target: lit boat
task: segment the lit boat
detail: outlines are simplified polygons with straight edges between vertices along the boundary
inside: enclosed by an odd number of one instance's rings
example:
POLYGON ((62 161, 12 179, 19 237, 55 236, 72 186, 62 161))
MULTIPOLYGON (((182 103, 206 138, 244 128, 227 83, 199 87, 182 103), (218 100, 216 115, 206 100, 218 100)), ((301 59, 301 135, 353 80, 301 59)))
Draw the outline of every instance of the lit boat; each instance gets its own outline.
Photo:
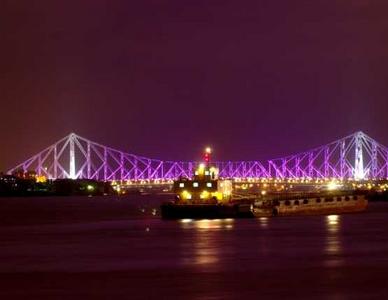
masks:
POLYGON ((233 201, 232 196, 233 185, 231 180, 222 180, 218 178, 218 170, 214 167, 210 165, 211 148, 207 148, 204 155, 204 163, 201 163, 196 170, 192 179, 182 178, 174 181, 174 186, 175 200, 161 205, 161 214, 164 219, 205 218, 222 218, 245 217, 253 217, 251 202, 245 201, 233 201))

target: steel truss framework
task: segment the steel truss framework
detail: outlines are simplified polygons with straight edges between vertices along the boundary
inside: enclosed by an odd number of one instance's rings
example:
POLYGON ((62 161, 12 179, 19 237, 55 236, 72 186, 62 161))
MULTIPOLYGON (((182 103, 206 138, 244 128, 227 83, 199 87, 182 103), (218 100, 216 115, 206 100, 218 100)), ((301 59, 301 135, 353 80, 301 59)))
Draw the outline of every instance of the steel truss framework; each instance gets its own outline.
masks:
MULTIPOLYGON (((192 177, 193 168, 197 166, 199 162, 183 162, 165 161, 138 156, 120 151, 91 141, 72 133, 29 159, 8 171, 9 175, 17 170, 33 170, 38 174, 54 179, 61 178, 85 178, 101 180, 168 180, 180 177, 192 177)), ((362 132, 356 133, 326 145, 301 153, 281 158, 269 160, 265 164, 258 161, 213 162, 219 169, 220 177, 225 178, 317 178, 372 179, 388 178, 388 148, 380 144, 362 132)))

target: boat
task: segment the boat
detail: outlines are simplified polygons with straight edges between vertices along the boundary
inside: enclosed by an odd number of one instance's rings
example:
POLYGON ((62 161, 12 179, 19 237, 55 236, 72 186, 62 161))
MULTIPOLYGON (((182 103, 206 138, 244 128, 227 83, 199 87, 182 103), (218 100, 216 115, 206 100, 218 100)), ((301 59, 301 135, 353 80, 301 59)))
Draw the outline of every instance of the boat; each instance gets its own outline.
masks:
POLYGON ((339 214, 361 212, 367 209, 368 203, 365 194, 350 192, 339 192, 335 193, 312 193, 292 195, 283 195, 280 197, 273 197, 269 200, 256 200, 253 205, 252 210, 253 217, 280 216, 305 215, 339 214))
POLYGON ((203 218, 213 219, 224 218, 240 218, 253 217, 252 212, 252 201, 246 200, 242 200, 236 201, 232 195, 233 185, 231 180, 221 180, 218 176, 218 169, 210 165, 210 160, 211 148, 206 148, 204 156, 204 163, 199 164, 192 179, 186 178, 180 178, 173 183, 173 190, 175 194, 175 200, 161 204, 161 214, 163 219, 181 219, 188 218, 192 219, 203 218))
POLYGON ((197 169, 195 170, 193 178, 180 178, 174 182, 173 189, 175 196, 175 200, 161 204, 161 216, 165 219, 209 219, 232 218, 253 218, 275 216, 309 215, 326 214, 338 214, 359 212, 363 211, 367 208, 368 202, 365 195, 352 191, 333 192, 325 191, 317 193, 275 194, 238 194, 233 191, 233 184, 231 180, 224 179, 220 179, 218 175, 218 169, 210 165, 210 160, 211 148, 206 148, 204 156, 204 162, 198 165, 197 169))

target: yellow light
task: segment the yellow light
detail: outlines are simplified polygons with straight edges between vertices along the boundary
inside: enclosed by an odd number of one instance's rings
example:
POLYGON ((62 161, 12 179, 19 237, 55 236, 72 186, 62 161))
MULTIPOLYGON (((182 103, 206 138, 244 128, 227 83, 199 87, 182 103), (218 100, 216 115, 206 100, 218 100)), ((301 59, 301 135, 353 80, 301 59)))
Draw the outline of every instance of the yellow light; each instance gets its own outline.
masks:
POLYGON ((205 190, 200 194, 200 198, 203 199, 205 199, 209 197, 209 192, 205 190))
POLYGON ((199 176, 203 176, 205 172, 205 164, 201 163, 201 165, 200 163, 195 173, 195 175, 199 176))
POLYGON ((332 190, 331 191, 339 189, 341 186, 341 185, 334 181, 330 181, 332 182, 329 182, 327 186, 328 190, 332 190))
POLYGON ((193 221, 192 219, 181 219, 181 221, 179 222, 184 223, 189 223, 193 221))
POLYGON ((187 191, 186 190, 181 193, 183 194, 181 194, 183 199, 187 199, 188 200, 192 199, 192 195, 187 191))
POLYGON ((214 167, 211 167, 210 169, 210 173, 212 173, 216 175, 218 174, 218 169, 214 167))
POLYGON ((206 147, 205 151, 207 154, 211 154, 212 150, 210 147, 206 147))
POLYGON ((36 176, 35 179, 37 183, 43 183, 47 181, 47 180, 46 176, 42 175, 38 176, 36 176))

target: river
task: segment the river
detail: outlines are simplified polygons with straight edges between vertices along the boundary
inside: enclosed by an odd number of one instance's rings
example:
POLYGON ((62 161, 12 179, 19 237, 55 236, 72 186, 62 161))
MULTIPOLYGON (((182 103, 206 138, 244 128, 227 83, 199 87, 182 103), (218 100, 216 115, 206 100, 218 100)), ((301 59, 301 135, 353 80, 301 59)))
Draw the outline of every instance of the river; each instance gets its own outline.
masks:
POLYGON ((388 297, 388 203, 371 203, 366 213, 343 215, 247 219, 162 221, 159 217, 158 204, 166 197, 146 196, 113 197, 23 198, 0 198, 0 299, 114 299, 266 299, 282 298, 291 299, 382 299, 388 297))

